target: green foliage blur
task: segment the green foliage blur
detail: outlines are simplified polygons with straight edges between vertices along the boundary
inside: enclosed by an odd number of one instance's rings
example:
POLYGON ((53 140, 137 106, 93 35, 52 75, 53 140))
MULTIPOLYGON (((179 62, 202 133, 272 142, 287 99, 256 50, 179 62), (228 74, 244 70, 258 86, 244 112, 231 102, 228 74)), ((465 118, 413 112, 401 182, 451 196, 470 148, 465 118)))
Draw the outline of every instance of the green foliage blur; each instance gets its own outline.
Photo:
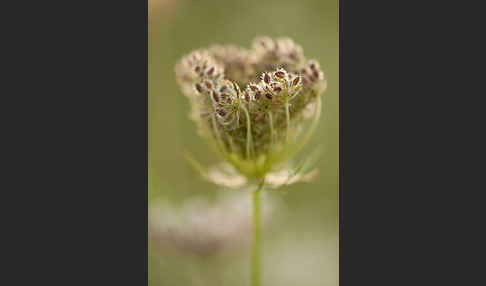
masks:
MULTIPOLYGON (((181 93, 175 79, 174 66, 181 57, 192 50, 215 44, 232 43, 249 49, 253 37, 263 35, 274 37, 288 36, 303 47, 305 56, 309 59, 315 58, 320 62, 328 82, 328 89, 323 95, 323 112, 318 129, 302 154, 308 153, 318 146, 322 149, 322 155, 316 166, 320 174, 310 183, 302 183, 282 188, 280 192, 271 194, 282 199, 284 206, 279 212, 280 222, 264 231, 263 262, 263 285, 338 285, 338 240, 339 96, 339 65, 338 0, 268 0, 264 1, 246 0, 231 1, 227 0, 206 1, 186 0, 149 0, 148 65, 149 127, 149 206, 156 199, 164 198, 177 205, 196 195, 213 197, 222 192, 229 192, 201 179, 184 158, 184 152, 188 151, 202 163, 209 165, 217 162, 217 157, 197 135, 194 123, 188 118, 189 106, 188 101, 181 93)), ((166 249, 155 248, 149 240, 149 286, 220 285, 249 285, 249 248, 222 254, 210 259, 184 257, 166 249), (207 278, 194 279, 195 274, 207 278)))

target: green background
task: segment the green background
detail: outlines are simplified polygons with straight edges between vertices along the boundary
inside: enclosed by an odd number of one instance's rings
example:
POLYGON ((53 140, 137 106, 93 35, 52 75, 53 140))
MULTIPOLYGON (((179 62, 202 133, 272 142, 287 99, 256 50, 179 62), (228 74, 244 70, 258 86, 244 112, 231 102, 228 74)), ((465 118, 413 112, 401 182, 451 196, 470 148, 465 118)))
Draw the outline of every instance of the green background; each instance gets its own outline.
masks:
MULTIPOLYGON (((328 88, 324 95, 323 113, 318 129, 302 154, 320 145, 323 152, 316 166, 321 171, 313 182, 285 187, 277 195, 285 206, 277 212, 281 220, 264 233, 263 285, 338 285, 338 241, 339 113, 339 55, 338 0, 266 1, 224 1, 154 0, 149 2, 152 8, 149 19, 148 47, 149 135, 149 205, 156 198, 165 198, 177 205, 196 195, 211 197, 220 192, 229 192, 202 180, 184 159, 184 152, 189 151, 200 161, 207 165, 217 162, 216 157, 198 136, 193 122, 188 119, 189 106, 187 100, 180 92, 175 79, 174 66, 183 55, 194 49, 201 48, 217 43, 221 44, 230 43, 249 48, 254 36, 267 35, 272 37, 289 36, 303 47, 305 56, 309 59, 314 58, 320 62, 328 82, 328 88)), ((152 247, 149 241, 149 285, 193 285, 191 277, 195 268, 209 275, 217 275, 219 285, 249 285, 249 249, 233 250, 231 254, 225 253, 204 261, 180 256, 169 250, 152 247)))

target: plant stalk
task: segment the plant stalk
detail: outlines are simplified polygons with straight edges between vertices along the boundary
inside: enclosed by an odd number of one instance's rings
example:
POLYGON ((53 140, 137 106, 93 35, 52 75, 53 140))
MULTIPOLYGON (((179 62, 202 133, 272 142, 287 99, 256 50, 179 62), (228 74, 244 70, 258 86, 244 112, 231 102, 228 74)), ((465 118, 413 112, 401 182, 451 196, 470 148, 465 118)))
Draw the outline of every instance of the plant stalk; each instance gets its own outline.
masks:
POLYGON ((251 261, 251 286, 261 286, 261 191, 265 182, 262 180, 258 186, 253 192, 253 239, 251 261))

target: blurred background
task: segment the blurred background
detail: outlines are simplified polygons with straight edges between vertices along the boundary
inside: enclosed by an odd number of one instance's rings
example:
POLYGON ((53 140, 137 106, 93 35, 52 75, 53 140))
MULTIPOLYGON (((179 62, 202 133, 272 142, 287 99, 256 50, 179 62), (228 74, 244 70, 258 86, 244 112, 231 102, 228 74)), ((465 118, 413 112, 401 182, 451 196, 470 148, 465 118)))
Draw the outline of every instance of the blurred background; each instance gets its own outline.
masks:
MULTIPOLYGON (((193 122, 188 119, 189 105, 187 99, 180 92, 175 79, 174 66, 183 55, 195 49, 215 44, 232 43, 249 49, 254 37, 261 35, 273 37, 288 36, 303 47, 305 56, 309 59, 315 58, 320 62, 328 82, 320 125, 302 155, 321 145, 322 155, 316 166, 320 172, 313 182, 287 186, 276 192, 267 193, 267 199, 278 202, 276 207, 272 204, 271 220, 265 224, 264 229, 262 281, 264 286, 277 285, 338 285, 338 193, 339 143, 338 138, 339 84, 338 0, 267 0, 263 1, 245 0, 214 0, 210 1, 180 0, 149 0, 148 73, 149 109, 149 208, 163 209, 155 215, 149 216, 149 224, 166 223, 169 219, 168 213, 174 208, 180 217, 169 218, 187 229, 195 223, 182 218, 195 197, 214 203, 223 194, 237 192, 239 197, 250 198, 250 192, 224 190, 201 179, 199 175, 184 159, 184 152, 188 151, 203 164, 210 165, 217 162, 217 158, 198 136, 193 122)), ((249 249, 247 244, 241 243, 228 248, 220 241, 202 254, 184 246, 184 241, 163 241, 149 229, 149 286, 170 285, 212 285, 249 285, 249 249)), ((213 228, 218 221, 218 215, 231 220, 232 208, 216 211, 210 207, 211 218, 205 217, 203 207, 201 212, 194 214, 213 228)), ((243 223, 228 239, 251 237, 243 223)), ((245 216, 241 215, 234 220, 243 220, 245 216)))

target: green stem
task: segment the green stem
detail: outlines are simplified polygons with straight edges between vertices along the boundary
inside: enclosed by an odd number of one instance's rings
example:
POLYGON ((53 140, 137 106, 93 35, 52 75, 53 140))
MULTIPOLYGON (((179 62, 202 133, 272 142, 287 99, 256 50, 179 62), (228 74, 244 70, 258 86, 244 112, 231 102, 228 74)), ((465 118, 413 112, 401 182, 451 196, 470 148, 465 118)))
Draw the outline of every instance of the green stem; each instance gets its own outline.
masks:
POLYGON ((268 111, 270 125, 271 135, 270 133, 271 139, 271 145, 273 148, 274 142, 274 132, 273 119, 272 112, 270 111, 268 111))
POLYGON ((226 153, 225 147, 218 129, 216 121, 215 115, 213 112, 211 115, 212 125, 214 132, 216 135, 216 141, 219 146, 219 150, 217 151, 222 150, 220 151, 226 158, 227 151, 226 153))
POLYGON ((258 187, 253 192, 253 240, 251 262, 251 286, 261 286, 261 276, 261 191, 265 182, 262 180, 258 187))
POLYGON ((242 107, 242 108, 245 113, 245 114, 247 121, 247 131, 246 150, 246 154, 248 160, 250 157, 250 147, 252 143, 251 130, 251 124, 250 115, 247 109, 243 106, 242 107))
POLYGON ((290 120, 289 107, 288 98, 286 98, 285 102, 286 120, 286 143, 288 146, 289 136, 290 120))
POLYGON ((322 107, 320 106, 322 105, 321 101, 321 97, 317 95, 316 107, 313 120, 307 132, 303 138, 299 140, 300 144, 295 148, 294 153, 295 154, 299 152, 306 144, 309 140, 310 138, 313 134, 319 122, 322 107))

